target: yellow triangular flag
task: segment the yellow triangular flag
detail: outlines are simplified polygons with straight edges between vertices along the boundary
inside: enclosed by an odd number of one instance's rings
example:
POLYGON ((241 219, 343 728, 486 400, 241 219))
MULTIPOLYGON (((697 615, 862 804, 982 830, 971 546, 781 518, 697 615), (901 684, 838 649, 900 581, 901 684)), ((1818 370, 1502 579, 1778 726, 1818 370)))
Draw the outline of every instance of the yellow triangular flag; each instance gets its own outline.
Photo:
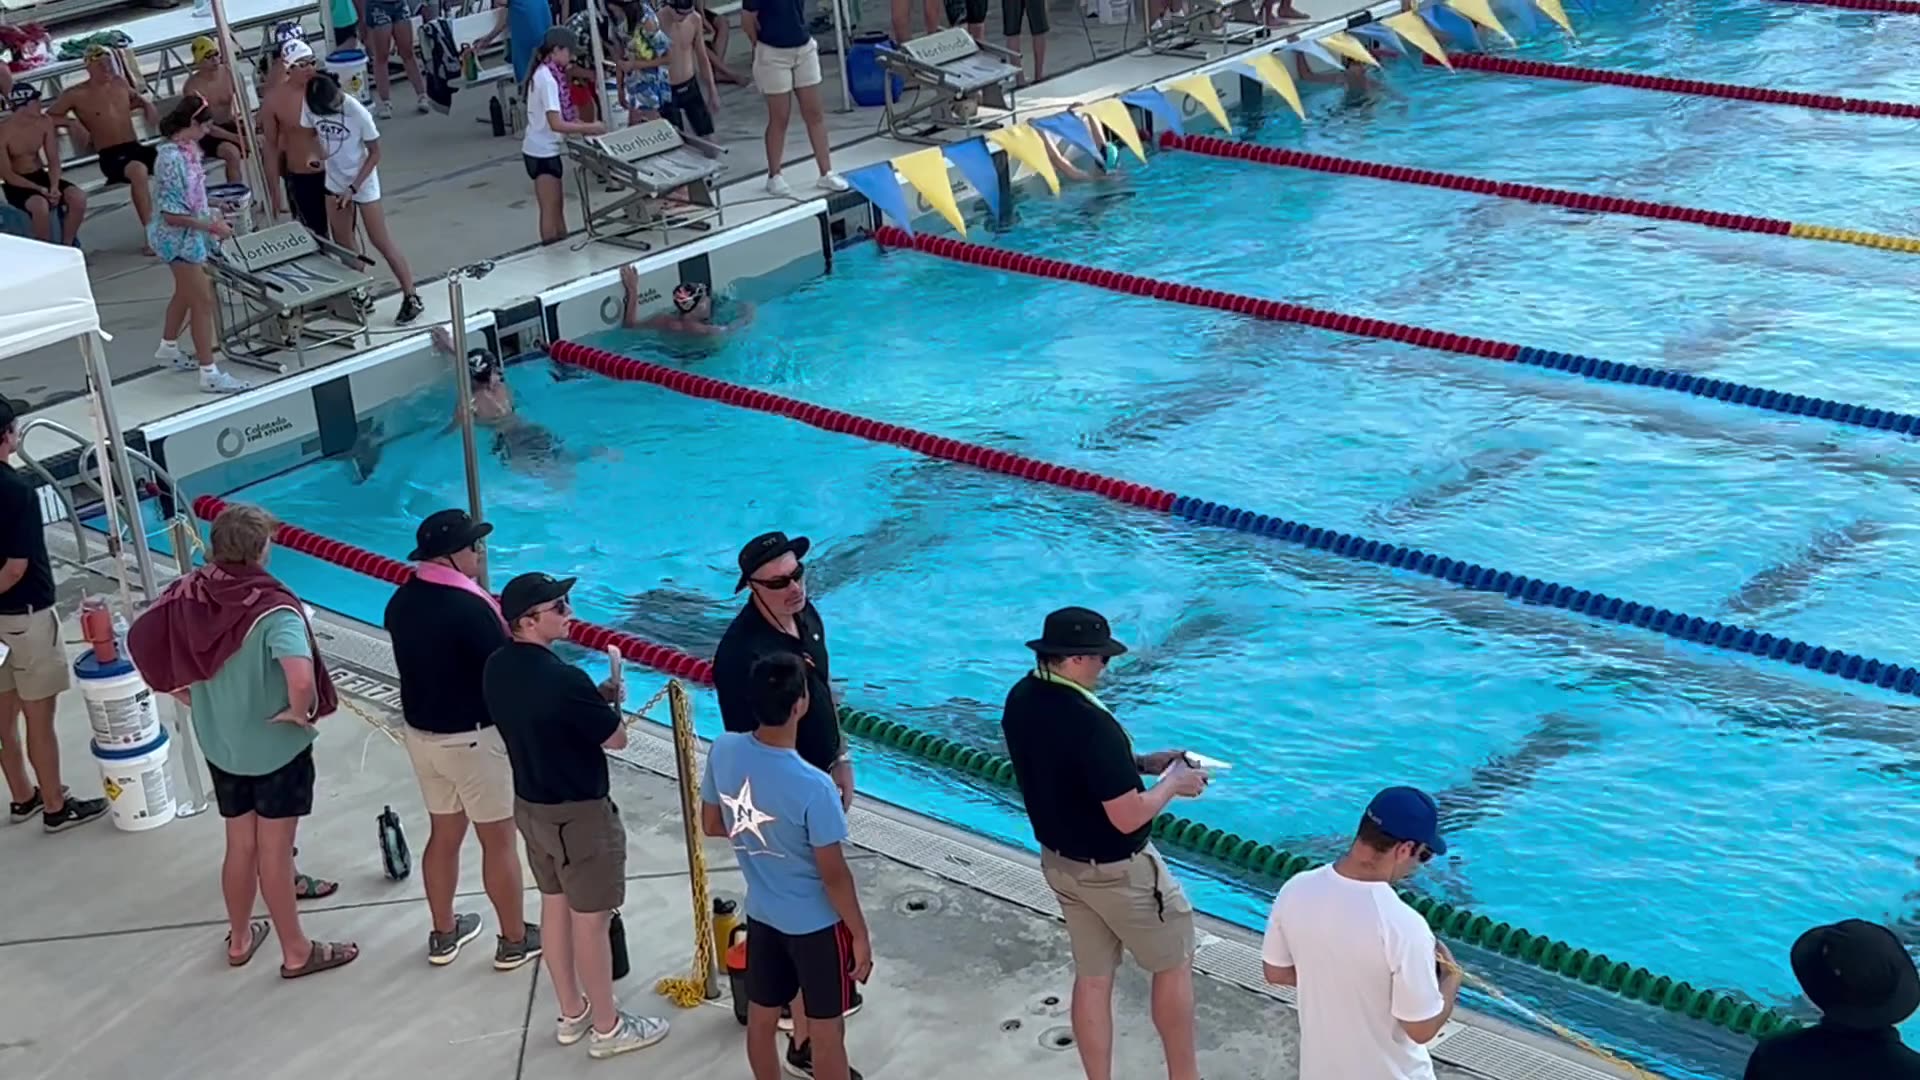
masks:
POLYGON ((1145 163, 1146 159, 1136 124, 1125 104, 1115 97, 1084 106, 1085 112, 1101 123, 1109 132, 1117 136, 1141 162, 1145 163))
POLYGON ((966 228, 957 206, 948 172, 948 163, 937 146, 893 158, 891 163, 895 170, 924 197, 929 205, 943 216, 962 236, 966 236, 966 228))
POLYGON ((1216 90, 1208 75, 1200 74, 1169 84, 1166 89, 1185 94, 1201 104, 1227 134, 1232 135, 1231 125, 1216 90))
POLYGON ((1384 18, 1381 22, 1435 61, 1451 70, 1452 66, 1444 51, 1418 15, 1410 12, 1403 12, 1384 18))
POLYGON ((1490 0, 1445 0, 1445 4, 1480 26, 1499 34, 1510 43, 1515 43, 1513 37, 1502 24, 1491 8, 1490 0))
POLYGON ((1003 148, 1009 155, 1042 177, 1054 195, 1059 195, 1060 182, 1047 150, 1038 133, 1026 124, 1022 123, 1013 126, 989 131, 986 136, 989 140, 1003 148))
POLYGON ((1247 64, 1262 80, 1285 100, 1301 120, 1305 119, 1304 110, 1292 78, 1272 53, 1265 53, 1251 59, 1247 64))
POLYGON ((1551 19, 1555 22, 1570 36, 1577 36, 1573 27, 1565 11, 1561 0, 1534 0, 1535 5, 1551 19))
POLYGON ((1319 39, 1319 43, 1330 51, 1347 58, 1371 66, 1378 66, 1378 61, 1364 44, 1348 33, 1340 32, 1319 39))

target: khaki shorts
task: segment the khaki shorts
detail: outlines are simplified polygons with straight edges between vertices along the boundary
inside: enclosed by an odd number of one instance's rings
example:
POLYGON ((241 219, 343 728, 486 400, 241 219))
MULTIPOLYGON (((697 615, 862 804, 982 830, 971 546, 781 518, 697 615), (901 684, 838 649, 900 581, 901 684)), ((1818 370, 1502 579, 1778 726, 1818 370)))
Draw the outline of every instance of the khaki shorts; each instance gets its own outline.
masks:
POLYGON ((405 733, 406 747, 421 787, 425 808, 432 815, 463 814, 476 825, 506 821, 514 816, 514 796, 511 766, 499 731, 491 726, 471 732, 452 734, 428 733, 409 728, 405 733))
POLYGON ((62 641, 61 625, 56 611, 50 607, 27 615, 0 615, 0 642, 8 650, 6 658, 0 661, 0 693, 16 693, 24 701, 40 701, 54 697, 71 686, 71 671, 62 641))
POLYGON ((818 85, 822 80, 818 43, 810 41, 803 46, 787 48, 759 45, 754 48, 752 69, 754 85, 764 96, 777 96, 786 94, 794 90, 818 85))
POLYGON ((514 817, 526 846, 528 861, 536 886, 543 895, 564 895, 571 910, 580 913, 608 912, 622 906, 625 892, 626 843, 624 827, 610 798, 595 801, 554 804, 537 804, 516 800, 514 817))
POLYGON ((1158 852, 1151 845, 1125 862, 1095 863, 1072 861, 1050 850, 1043 850, 1041 860, 1044 875, 1061 905, 1068 931, 1077 976, 1113 976, 1121 961, 1123 948, 1132 952, 1139 965, 1152 974, 1190 963, 1193 955, 1194 923, 1192 906, 1158 852))

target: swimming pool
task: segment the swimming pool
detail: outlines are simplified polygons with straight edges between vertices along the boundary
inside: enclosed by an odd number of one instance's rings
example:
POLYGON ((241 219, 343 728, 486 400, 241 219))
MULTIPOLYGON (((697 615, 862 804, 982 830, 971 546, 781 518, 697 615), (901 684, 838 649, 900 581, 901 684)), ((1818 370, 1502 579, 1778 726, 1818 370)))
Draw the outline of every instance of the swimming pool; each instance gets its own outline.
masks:
MULTIPOLYGON (((1344 562, 642 386, 596 379, 556 382, 538 362, 513 369, 522 407, 578 448, 615 447, 553 475, 483 463, 497 583, 526 568, 582 576, 581 615, 704 656, 733 612, 731 555, 745 536, 775 526, 815 537, 811 570, 849 702, 983 745, 997 742, 998 701, 1026 664, 1019 644, 1062 602, 1099 606, 1134 648, 1107 692, 1143 746, 1185 744, 1238 765, 1189 815, 1299 852, 1333 854, 1371 790, 1398 781, 1437 791, 1458 843, 1422 889, 1633 962, 1776 1003, 1794 996, 1785 948, 1804 926, 1853 914, 1899 922, 1913 905, 1914 854, 1871 824, 1917 808, 1912 710, 1888 694, 1344 562)), ((1913 662, 1917 454, 1909 440, 978 269, 864 244, 840 253, 834 274, 765 303, 751 331, 710 352, 617 332, 597 343, 839 408, 1133 480, 1682 608, 1901 662, 1913 662)), ((1167 153, 1111 191, 1022 199, 1019 225, 991 242, 1037 253, 1458 331, 1913 409, 1902 256, 1500 203, 1444 192, 1167 153)), ((1593 87, 1395 68, 1396 98, 1360 106, 1315 95, 1306 129, 1269 114, 1257 137, 1325 152, 1893 232, 1899 210, 1845 194, 1891 168, 1890 124, 1593 87), (1762 148, 1752 132, 1778 124, 1796 141, 1762 148)), ((465 502, 456 440, 438 433, 447 402, 424 400, 364 485, 337 464, 307 468, 237 493, 315 531, 398 557, 425 512, 465 502)), ((1866 23, 1748 2, 1676 23, 1682 4, 1584 23, 1580 62, 1824 86, 1818 71, 1732 67, 1759 19, 1769 42, 1873 37, 1866 23)), ((872 794, 1019 844, 1030 836, 1004 800, 909 762, 873 754, 861 784, 872 794)), ((385 588, 286 552, 275 567, 325 605, 377 622, 385 588)), ((1209 879, 1195 897, 1214 914, 1257 926, 1268 897, 1209 879)), ((1911 85, 1859 83, 1849 92, 1899 98, 1911 85)))

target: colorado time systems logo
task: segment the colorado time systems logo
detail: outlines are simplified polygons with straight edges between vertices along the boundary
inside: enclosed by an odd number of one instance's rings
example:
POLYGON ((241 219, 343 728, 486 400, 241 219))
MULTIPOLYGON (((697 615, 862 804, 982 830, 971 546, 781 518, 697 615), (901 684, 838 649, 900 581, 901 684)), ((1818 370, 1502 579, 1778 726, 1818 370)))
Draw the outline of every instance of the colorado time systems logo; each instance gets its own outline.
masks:
POLYGON ((293 430, 294 426, 292 420, 284 416, 276 416, 262 422, 241 427, 228 426, 222 429, 216 438, 216 450, 224 458, 230 459, 238 456, 249 445, 293 430))

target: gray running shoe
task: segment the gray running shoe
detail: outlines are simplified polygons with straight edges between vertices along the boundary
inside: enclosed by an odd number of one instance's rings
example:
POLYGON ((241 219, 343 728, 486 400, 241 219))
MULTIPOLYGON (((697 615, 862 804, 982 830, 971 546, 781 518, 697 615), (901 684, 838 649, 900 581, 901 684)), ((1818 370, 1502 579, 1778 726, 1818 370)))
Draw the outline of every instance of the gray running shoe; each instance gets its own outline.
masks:
POLYGON ((603 1059, 654 1045, 664 1039, 669 1031, 669 1023, 664 1019, 638 1016, 621 1011, 614 1031, 604 1035, 595 1030, 590 1037, 589 1057, 603 1059))
POLYGON ((584 1038, 592 1031, 591 1008, 583 1006, 583 1010, 580 1016, 572 1018, 561 1016, 556 1023, 556 1039, 562 1046, 572 1046, 584 1038))
POLYGON ((452 963, 457 957, 463 945, 477 937, 482 930, 482 920, 479 915, 471 913, 456 913, 454 930, 446 933, 431 931, 429 936, 428 961, 435 966, 442 966, 452 963))
POLYGON ((539 925, 529 922, 525 926, 525 935, 521 942, 511 942, 497 934, 496 954, 493 965, 497 971, 512 971, 540 957, 542 950, 539 925))

